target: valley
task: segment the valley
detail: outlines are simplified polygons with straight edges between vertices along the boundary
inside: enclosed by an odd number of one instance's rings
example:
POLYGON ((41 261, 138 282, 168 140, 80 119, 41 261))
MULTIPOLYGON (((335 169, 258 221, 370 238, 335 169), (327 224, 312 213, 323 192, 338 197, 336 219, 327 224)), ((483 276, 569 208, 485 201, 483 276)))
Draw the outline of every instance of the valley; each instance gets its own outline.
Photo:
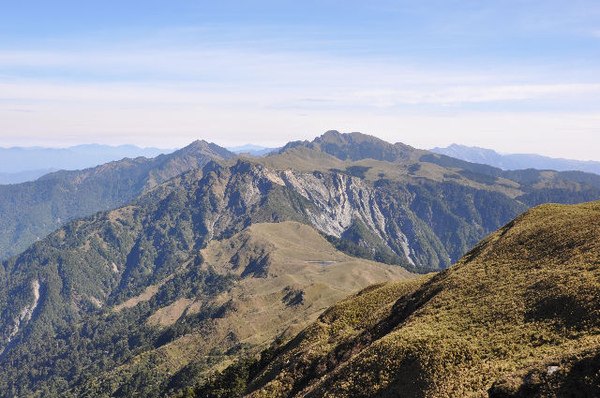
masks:
MULTIPOLYGON (((50 174, 35 182, 5 186, 2 217, 7 237, 25 243, 36 231, 42 236, 20 251, 9 245, 0 272, 0 386, 1 396, 166 396, 204 391, 206 380, 218 383, 225 374, 239 389, 221 396, 295 396, 348 395, 350 390, 383 397, 416 377, 419 381, 410 396, 480 394, 503 377, 531 365, 521 357, 542 355, 532 348, 497 363, 495 354, 513 339, 519 347, 528 347, 521 332, 489 335, 483 329, 511 320, 524 334, 550 333, 552 341, 594 347, 567 334, 525 324, 522 304, 511 301, 523 296, 524 283, 546 277, 543 273, 512 275, 509 261, 476 260, 483 247, 503 258, 515 242, 496 247, 491 242, 514 224, 523 228, 525 236, 544 236, 532 219, 571 217, 589 212, 583 230, 595 233, 593 204, 573 206, 574 215, 565 207, 529 208, 547 202, 576 203, 600 199, 600 177, 589 173, 528 170, 508 171, 447 157, 358 133, 344 134, 332 130, 311 141, 296 141, 263 157, 239 156, 200 140, 181 150, 152 159, 126 159, 88 170, 50 174), (406 360, 421 370, 431 367, 426 358, 439 358, 441 369, 391 377, 406 360), (378 369, 382 352, 390 352, 390 364, 378 369), (453 364, 473 374, 466 382, 453 364), (25 204, 17 211, 9 212, 19 200, 25 204), (490 375, 477 374, 484 363, 490 375), (497 314, 499 321, 492 321, 486 311, 497 314), (342 388, 335 379, 349 380, 342 388), (261 361, 245 366, 260 354, 261 361), (53 223, 40 221, 59 216, 53 223), (39 197, 43 185, 49 190, 39 197)), ((551 249, 560 241, 544 239, 545 250, 569 253, 567 248, 551 249)), ((574 235, 573 247, 592 237, 574 235)), ((582 250, 585 269, 593 263, 582 250)), ((512 257, 533 255, 527 248, 512 257)), ((547 261, 541 248, 536 261, 547 261)))
POLYGON ((600 1, 278 1, 32 1, 5 1, 0 11, 0 398, 600 398, 600 23, 600 1))

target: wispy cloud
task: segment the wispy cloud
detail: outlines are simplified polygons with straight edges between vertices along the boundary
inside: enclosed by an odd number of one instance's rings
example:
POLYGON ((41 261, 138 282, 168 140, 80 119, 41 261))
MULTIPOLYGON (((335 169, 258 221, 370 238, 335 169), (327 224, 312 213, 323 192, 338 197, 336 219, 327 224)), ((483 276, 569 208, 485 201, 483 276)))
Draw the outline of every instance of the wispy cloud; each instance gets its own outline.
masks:
POLYGON ((29 109, 9 109, 7 110, 13 112, 28 113, 35 113, 36 111, 29 109))
POLYGON ((358 102, 370 102, 376 106, 415 105, 425 104, 434 105, 456 105, 503 102, 513 102, 533 100, 563 100, 575 98, 580 99, 585 96, 592 95, 600 95, 600 84, 550 84, 498 85, 480 84, 482 85, 452 85, 445 87, 431 87, 418 90, 381 90, 356 92, 352 98, 358 102))
POLYGON ((348 87, 335 83, 329 84, 322 82, 320 86, 291 86, 284 88, 266 83, 258 92, 254 84, 247 85, 239 84, 237 88, 233 89, 193 83, 163 82, 155 84, 119 82, 91 83, 50 83, 35 81, 25 81, 0 83, 0 100, 7 102, 52 103, 80 107, 84 105, 97 107, 100 102, 116 108, 124 106, 143 106, 182 107, 199 106, 227 108, 233 110, 244 108, 254 109, 280 107, 304 109, 385 108, 420 105, 467 107, 471 104, 530 101, 551 102, 569 102, 600 97, 600 84, 555 84, 499 85, 489 84, 467 85, 455 84, 439 85, 425 84, 421 87, 413 82, 407 90, 400 84, 390 83, 389 88, 371 88, 369 81, 359 84, 360 76, 354 76, 355 80, 348 87))
POLYGON ((316 103, 306 98, 337 106, 371 106, 381 108, 403 105, 465 105, 507 101, 558 100, 562 97, 569 97, 597 95, 600 87, 600 81, 565 82, 550 73, 529 72, 524 68, 517 73, 507 68, 500 73, 492 73, 485 67, 441 68, 434 65, 426 67, 391 58, 352 58, 315 53, 269 52, 244 49, 173 49, 165 48, 145 49, 141 48, 126 51, 101 49, 85 52, 60 50, 50 51, 0 51, 0 70, 35 70, 36 79, 12 77, 7 73, 0 77, 0 98, 7 100, 58 101, 89 101, 187 104, 202 103, 252 103, 256 106, 310 106, 316 103))
POLYGON ((450 74, 437 71, 426 71, 389 58, 369 58, 337 57, 319 53, 298 53, 283 51, 259 51, 240 48, 234 49, 179 49, 159 48, 147 49, 76 51, 0 51, 0 68, 6 70, 33 70, 37 76, 63 78, 67 73, 74 73, 76 77, 93 81, 113 80, 117 79, 135 81, 190 80, 207 84, 213 83, 220 84, 226 82, 250 84, 254 81, 260 84, 301 85, 311 82, 317 85, 323 82, 352 84, 354 76, 361 75, 360 81, 374 84, 386 82, 386 79, 394 78, 394 82, 414 82, 416 77, 420 83, 446 83, 450 80, 474 81, 482 77, 471 72, 450 74))
MULTIPOLYGON (((431 5, 417 12, 419 20, 429 22, 428 26, 417 23, 409 35, 372 37, 346 29, 346 35, 332 35, 325 29, 303 37, 306 27, 274 29, 275 23, 257 33, 249 26, 227 33, 231 27, 179 27, 158 31, 147 37, 123 32, 124 40, 114 31, 108 33, 110 41, 102 37, 57 41, 0 48, 0 140, 15 140, 62 137, 72 143, 99 141, 110 143, 134 142, 145 145, 177 146, 201 137, 224 144, 245 144, 249 135, 256 144, 279 145, 290 139, 310 138, 330 128, 377 134, 391 141, 404 141, 422 147, 460 142, 511 150, 500 145, 505 141, 526 145, 523 136, 569 130, 585 144, 578 147, 595 148, 597 140, 590 132, 600 127, 600 121, 593 108, 600 104, 600 79, 593 67, 574 72, 578 57, 533 58, 523 53, 523 48, 542 51, 555 48, 553 42, 546 48, 531 47, 532 42, 515 45, 514 36, 498 42, 496 26, 506 23, 495 12, 503 7, 484 7, 479 14, 463 9, 460 14, 470 15, 469 21, 437 11, 431 5), (467 53, 478 45, 486 45, 479 57, 467 53), (512 45, 521 53, 503 58, 512 45), (470 28, 482 28, 479 39, 470 28), (485 137, 487 141, 473 142, 471 137, 485 137), (463 54, 452 53, 463 44, 463 54), (485 29, 486 22, 493 20, 495 25, 485 29), (548 105, 559 111, 546 112, 548 105), (429 20, 431 11, 438 17, 429 20), (442 141, 447 133, 449 142, 442 141)), ((544 32, 554 32, 562 18, 545 27, 544 22, 532 28, 539 15, 531 6, 527 18, 514 20, 503 31, 531 29, 544 32)), ((600 38, 600 31, 582 27, 589 43, 589 32, 600 38)), ((556 132, 553 143, 565 140, 556 132)), ((412 8, 412 2, 404 2, 402 8, 412 8)))

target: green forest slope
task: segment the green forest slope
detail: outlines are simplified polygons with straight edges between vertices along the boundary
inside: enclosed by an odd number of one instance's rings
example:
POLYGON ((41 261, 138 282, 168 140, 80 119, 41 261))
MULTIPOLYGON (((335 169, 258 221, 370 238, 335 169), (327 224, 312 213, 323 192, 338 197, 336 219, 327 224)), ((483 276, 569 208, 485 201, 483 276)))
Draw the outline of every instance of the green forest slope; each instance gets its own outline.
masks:
POLYGON ((86 382, 103 371, 114 370, 114 382, 101 384, 122 396, 128 396, 128 388, 151 374, 153 381, 162 382, 195 357, 208 371, 230 357, 260 349, 261 345, 279 335, 295 331, 343 296, 370 283, 410 275, 401 267, 354 259, 336 251, 325 238, 306 225, 281 223, 286 220, 303 220, 310 203, 268 179, 264 171, 246 162, 227 167, 214 162, 159 186, 128 206, 71 222, 18 256, 5 261, 0 269, 0 331, 2 376, 0 380, 0 391, 7 396, 38 392, 58 394, 75 387, 97 388, 86 382), (163 347, 186 336, 181 342, 172 344, 165 356, 163 347), (259 224, 280 221, 264 230, 259 224), (245 328, 239 323, 254 316, 245 328))
POLYGON ((43 238, 69 221, 121 206, 161 183, 184 172, 200 167, 214 159, 228 159, 236 156, 222 147, 202 141, 197 141, 173 153, 149 159, 142 157, 131 159, 127 158, 84 170, 72 171, 61 171, 48 174, 35 181, 10 185, 0 185, 0 260, 4 259, 21 252, 34 242, 43 238))
MULTIPOLYGON (((6 396, 90 391, 125 396, 142 389, 146 395, 175 390, 187 379, 199 382, 214 369, 222 369, 230 360, 259 351, 271 338, 291 335, 339 298, 370 283, 408 274, 405 269, 421 272, 444 269, 484 237, 538 201, 576 202, 600 197, 599 176, 528 170, 506 174, 500 170, 420 151, 402 144, 390 144, 367 135, 329 132, 311 142, 291 143, 274 156, 258 159, 213 160, 197 168, 208 143, 193 143, 188 164, 185 156, 172 159, 129 181, 108 178, 120 188, 116 192, 128 192, 139 183, 145 193, 122 207, 69 222, 22 253, 4 261, 0 269, 0 391, 6 396), (323 246, 338 253, 327 259, 302 257, 311 251, 323 246), (186 167, 193 169, 159 184, 159 179, 186 167), (383 273, 364 272, 374 261, 395 266, 376 265, 383 273), (327 279, 317 279, 318 271, 327 271, 327 279), (340 260, 349 255, 367 260, 340 260), (251 325, 242 328, 245 319, 252 319, 251 325), (253 305, 269 309, 260 313, 253 305)), ((122 162, 88 170, 88 177, 114 167, 118 175, 122 162)))

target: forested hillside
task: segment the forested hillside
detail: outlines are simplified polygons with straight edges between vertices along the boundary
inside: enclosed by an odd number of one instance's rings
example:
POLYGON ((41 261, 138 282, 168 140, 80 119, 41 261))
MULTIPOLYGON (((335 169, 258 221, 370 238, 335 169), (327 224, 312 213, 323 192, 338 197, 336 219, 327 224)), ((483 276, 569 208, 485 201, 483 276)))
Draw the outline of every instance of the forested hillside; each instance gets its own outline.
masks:
MULTIPOLYGON (((571 203, 600 198, 598 176, 582 173, 562 173, 532 170, 508 172, 423 151, 401 144, 390 144, 367 135, 329 132, 311 142, 294 142, 265 158, 217 160, 230 155, 200 141, 166 158, 128 160, 73 174, 61 172, 47 182, 51 188, 64 177, 73 193, 64 200, 89 197, 91 203, 107 205, 140 191, 144 193, 118 208, 71 221, 16 256, 4 261, 0 270, 0 390, 7 396, 37 393, 44 395, 103 395, 130 396, 137 392, 150 397, 178 389, 192 379, 195 384, 237 358, 254 355, 276 338, 282 343, 341 298, 372 283, 414 276, 406 270, 420 273, 443 270, 470 250, 477 242, 535 204, 547 201, 571 203), (121 174, 130 167, 137 172, 121 174)), ((41 208, 71 209, 49 195, 41 208)), ((419 282, 412 282, 403 286, 420 289, 419 282)), ((25 204, 36 207, 24 196, 25 204)))
MULTIPOLYGON (((228 358, 257 348, 277 335, 296 330, 344 295, 373 282, 410 276, 402 267, 356 260, 336 251, 326 239, 311 228, 300 224, 280 224, 287 219, 305 221, 309 202, 294 192, 270 181, 268 172, 256 164, 241 161, 229 168, 213 161, 203 168, 189 172, 152 190, 127 206, 72 222, 3 264, 0 291, 2 355, 0 361, 4 370, 1 391, 20 394, 38 390, 57 395, 73 387, 95 390, 94 385, 83 385, 92 375, 125 365, 124 375, 118 372, 112 382, 103 385, 116 390, 151 375, 160 382, 203 352, 207 357, 199 361, 209 370, 228 358), (300 243, 295 256, 274 253, 273 238, 257 238, 261 230, 251 229, 267 222, 288 227, 275 235, 285 235, 289 228, 306 228, 289 238, 300 243), (255 325, 236 333, 233 314, 261 310, 264 303, 273 303, 273 309, 257 319, 255 325), (212 248, 208 243, 221 241, 224 249, 212 248), (233 301, 238 290, 238 302, 250 307, 244 310, 233 301), (244 342, 250 336, 263 336, 258 341, 244 342), (248 297, 255 297, 256 303, 244 304, 248 297), (162 347, 171 342, 174 352, 162 347)), ((126 388, 118 394, 129 396, 126 388)))
POLYGON ((198 140, 187 147, 168 155, 161 155, 155 158, 147 158, 141 157, 112 162, 96 167, 78 171, 60 171, 48 174, 35 181, 11 185, 0 185, 0 259, 4 259, 22 251, 35 241, 41 239, 72 219, 88 216, 100 211, 105 211, 125 204, 151 188, 186 171, 200 167, 213 159, 226 159, 236 156, 223 148, 198 140))

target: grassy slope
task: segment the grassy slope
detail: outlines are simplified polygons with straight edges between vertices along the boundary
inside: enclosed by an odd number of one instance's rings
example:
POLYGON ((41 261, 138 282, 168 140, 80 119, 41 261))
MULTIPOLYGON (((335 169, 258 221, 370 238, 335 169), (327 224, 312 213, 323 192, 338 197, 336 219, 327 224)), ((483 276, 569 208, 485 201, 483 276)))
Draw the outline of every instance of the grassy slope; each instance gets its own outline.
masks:
MULTIPOLYGON (((334 132, 328 132, 312 141, 291 143, 277 153, 257 160, 266 166, 278 170, 292 169, 303 172, 319 171, 324 172, 336 170, 351 174, 353 170, 364 169, 360 177, 372 182, 383 179, 407 183, 418 183, 426 180, 438 182, 451 182, 478 189, 499 192, 511 198, 515 198, 525 193, 521 184, 514 180, 502 177, 502 171, 493 167, 471 163, 434 154, 399 143, 391 144, 377 138, 359 133, 341 134, 334 132)), ((555 172, 542 177, 537 175, 539 181, 546 181, 548 187, 554 186, 555 172)))
MULTIPOLYGON (((224 275, 232 273, 242 276, 231 288, 215 297, 199 296, 193 299, 183 298, 164 308, 158 309, 149 319, 150 323, 168 326, 211 306, 218 309, 218 315, 201 323, 198 328, 157 349, 145 352, 120 367, 89 382, 83 390, 75 390, 74 393, 99 394, 98 386, 113 385, 111 395, 137 371, 150 368, 154 374, 162 374, 164 381, 191 362, 203 368, 198 377, 225 366, 240 355, 257 353, 277 337, 289 338, 315 319, 327 308, 351 292, 373 283, 414 276, 401 267, 352 258, 338 251, 311 227, 294 222, 256 224, 226 240, 212 242, 202 252, 205 262, 203 266, 224 275)), ((154 289, 149 289, 131 303, 149 300, 154 289)))
POLYGON ((406 183, 410 182, 415 183, 422 180, 426 180, 438 182, 448 181, 475 188, 500 192, 512 198, 522 195, 524 191, 520 190, 520 185, 513 181, 502 178, 498 178, 494 184, 485 184, 463 176, 456 172, 462 169, 455 167, 443 167, 433 163, 418 161, 427 151, 414 149, 404 158, 399 158, 393 161, 368 158, 355 160, 349 159, 342 160, 330 154, 323 152, 317 147, 297 146, 285 149, 281 153, 258 159, 257 161, 270 168, 277 170, 283 170, 292 169, 297 171, 306 172, 320 171, 321 172, 340 171, 351 174, 353 168, 364 168, 365 172, 360 175, 367 180, 373 182, 384 179, 406 183))
POLYGON ((581 363, 596 363, 600 344, 600 254, 600 202, 577 205, 545 205, 532 209, 487 238, 450 269, 435 276, 418 281, 389 283, 371 288, 333 307, 290 342, 280 355, 252 382, 249 389, 254 397, 296 396, 394 396, 417 397, 486 396, 489 388, 494 384, 492 392, 517 396, 534 388, 542 396, 553 396, 552 383, 579 388, 586 383, 572 380, 581 363), (549 365, 558 365, 558 371, 549 376, 549 365))
MULTIPOLYGON (((95 302, 105 299, 108 306, 119 303, 142 292, 150 284, 157 285, 155 299, 164 293, 165 298, 154 302, 138 300, 148 306, 139 305, 122 313, 128 313, 127 326, 134 330, 140 325, 129 322, 139 314, 154 311, 149 323, 163 326, 179 320, 183 314, 202 314, 218 318, 195 336, 215 332, 215 339, 208 341, 188 337, 179 339, 179 329, 173 328, 166 344, 154 342, 155 329, 142 333, 145 340, 140 343, 129 341, 134 356, 151 344, 161 347, 150 354, 138 356, 139 363, 167 363, 162 369, 169 374, 188 361, 188 353, 199 347, 218 347, 215 352, 196 351, 209 368, 231 348, 256 347, 256 343, 234 334, 223 337, 218 326, 221 319, 246 311, 245 299, 241 295, 237 303, 228 299, 213 303, 192 297, 200 287, 213 282, 200 281, 182 293, 179 284, 187 284, 187 277, 194 277, 196 269, 206 271, 195 254, 216 233, 219 238, 228 237, 250 223, 280 220, 306 221, 306 212, 315 210, 314 204, 272 181, 273 172, 261 170, 254 162, 239 162, 226 170, 216 164, 207 165, 206 172, 194 171, 158 187, 142 198, 120 216, 114 212, 71 224, 67 229, 55 233, 50 241, 36 245, 39 251, 32 250, 22 257, 25 261, 6 268, 13 280, 16 276, 24 278, 20 291, 5 291, 6 298, 18 297, 20 304, 33 302, 31 281, 38 280, 42 283, 40 306, 38 310, 42 315, 44 302, 57 304, 54 312, 43 313, 51 338, 39 334, 35 347, 49 348, 42 341, 55 341, 49 327, 61 320, 69 323, 69 333, 64 333, 64 345, 57 344, 40 372, 56 368, 54 360, 71 348, 70 330, 79 327, 79 317, 67 318, 87 304, 95 315, 95 302), (192 261, 194 266, 176 275, 172 274, 192 261), (165 282, 170 275, 175 279, 165 282), (41 259, 50 259, 47 265, 41 259), (44 290, 46 285, 53 290, 44 290)), ((426 229, 428 223, 447 235, 457 225, 462 228, 480 222, 476 209, 497 210, 504 201, 478 201, 479 191, 463 194, 463 190, 439 188, 432 182, 435 176, 443 178, 445 182, 457 180, 465 181, 460 187, 471 184, 489 185, 491 179, 475 176, 480 182, 465 178, 458 168, 444 169, 438 164, 416 161, 409 149, 392 150, 388 144, 375 142, 370 146, 365 138, 357 153, 349 146, 342 150, 334 146, 329 149, 346 160, 301 145, 290 149, 300 151, 307 167, 313 167, 315 156, 326 159, 323 170, 338 168, 349 174, 364 174, 366 179, 383 184, 379 174, 398 173, 414 181, 402 191, 400 185, 384 192, 391 208, 401 208, 395 205, 399 192, 417 200, 412 203, 415 216, 402 227, 408 229, 416 220, 416 235, 426 229), (380 148, 383 161, 361 159, 352 163, 353 156, 376 153, 380 148), (462 209, 445 209, 452 205, 462 209), (472 209, 464 205, 473 202, 472 209), (429 195, 425 201, 423 192, 429 195)), ((224 264, 211 260, 214 268, 246 275, 248 280, 277 275, 278 269, 277 255, 259 248, 260 235, 256 231, 249 243, 252 250, 239 250, 228 259, 226 251, 224 264)), ((284 300, 288 304, 305 297, 329 298, 317 289, 314 294, 295 285, 296 280, 288 280, 277 293, 267 298, 281 307, 284 300)), ((98 342, 93 327, 83 329, 80 346, 82 357, 95 365, 101 362, 90 359, 85 342, 98 342)), ((465 242, 475 242, 483 233, 472 239, 473 231, 459 232, 471 240, 445 236, 443 241, 458 246, 462 254, 469 246, 465 242)), ((10 333, 11 322, 22 308, 11 302, 4 334, 10 333)), ((344 282, 355 282, 353 273, 340 272, 331 279, 342 278, 344 282)), ((127 357, 116 355, 111 350, 109 367, 127 357)), ((33 350, 26 355, 14 354, 14 358, 39 358, 33 350)), ((315 263, 304 263, 300 270, 323 267, 315 263)), ((241 247, 246 244, 239 234, 237 241, 227 244, 241 247)), ((62 368, 79 362, 67 357, 62 368)), ((11 357, 9 366, 16 371, 21 370, 20 362, 13 366, 11 357)), ((32 386, 37 387, 44 374, 38 379, 31 379, 32 386)), ((347 293, 362 286, 348 284, 347 293)), ((259 301, 257 305, 271 305, 270 301, 259 301)), ((488 231, 502 223, 494 221, 488 231)), ((17 379, 13 378, 10 383, 22 385, 17 379)), ((109 325, 94 318, 102 327, 109 325)), ((303 235, 296 235, 295 240, 304 239, 303 235)), ((212 255, 206 251, 203 255, 210 259, 212 255)), ((107 314, 113 323, 115 314, 107 314)), ((73 369, 73 374, 80 375, 79 369, 73 369)), ((514 212, 510 216, 493 218, 507 220, 514 212)), ((95 368, 89 367, 86 371, 95 372, 95 368)), ((281 231, 271 237, 279 238, 281 231)), ((290 244, 285 249, 294 250, 290 244)))

